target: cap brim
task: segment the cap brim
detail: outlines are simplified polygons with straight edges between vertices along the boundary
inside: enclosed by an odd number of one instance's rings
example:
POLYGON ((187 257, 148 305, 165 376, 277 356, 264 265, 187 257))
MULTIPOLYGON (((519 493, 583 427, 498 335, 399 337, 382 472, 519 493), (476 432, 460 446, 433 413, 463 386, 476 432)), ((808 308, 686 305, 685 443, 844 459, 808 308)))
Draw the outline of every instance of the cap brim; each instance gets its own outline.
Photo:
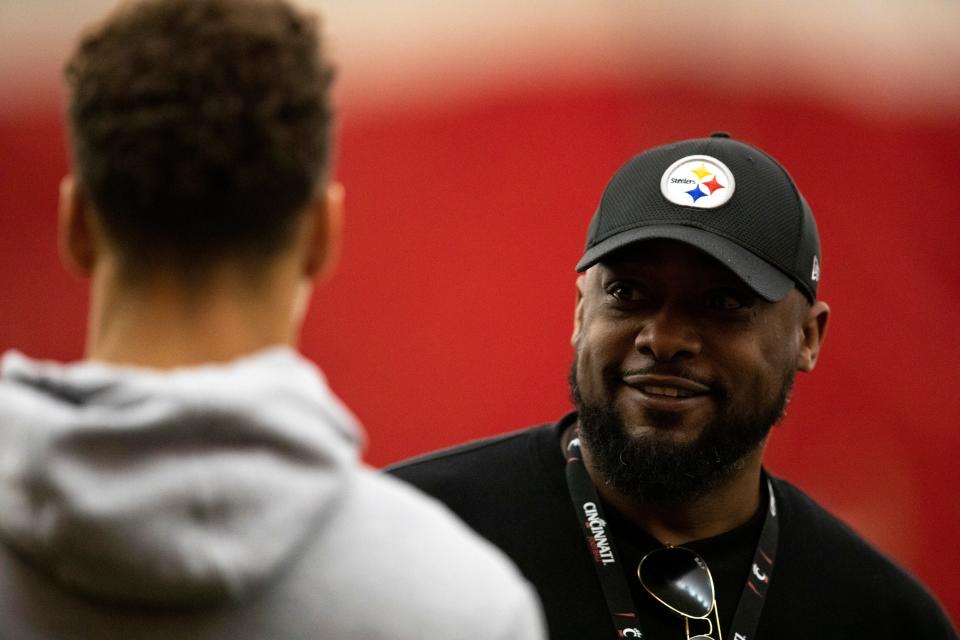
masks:
POLYGON ((794 281, 780 270, 732 241, 699 228, 679 225, 660 225, 630 229, 606 239, 587 250, 576 266, 577 272, 583 272, 613 252, 636 242, 653 239, 671 239, 686 243, 710 255, 728 268, 753 290, 768 301, 778 301, 784 298, 794 286, 794 281))

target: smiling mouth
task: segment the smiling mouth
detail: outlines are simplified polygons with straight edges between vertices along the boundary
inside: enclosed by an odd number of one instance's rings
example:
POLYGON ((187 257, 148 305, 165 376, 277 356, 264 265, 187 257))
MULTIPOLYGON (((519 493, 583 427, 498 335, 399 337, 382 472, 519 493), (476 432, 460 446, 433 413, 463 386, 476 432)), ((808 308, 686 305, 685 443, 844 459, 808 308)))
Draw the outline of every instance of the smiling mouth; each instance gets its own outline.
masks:
POLYGON ((645 385, 638 388, 640 390, 648 395, 669 397, 674 398, 685 398, 692 397, 697 394, 692 391, 675 387, 659 386, 645 385))
POLYGON ((651 399, 680 400, 700 397, 711 393, 712 389, 708 386, 685 377, 634 373, 623 376, 623 381, 627 386, 640 392, 651 399))

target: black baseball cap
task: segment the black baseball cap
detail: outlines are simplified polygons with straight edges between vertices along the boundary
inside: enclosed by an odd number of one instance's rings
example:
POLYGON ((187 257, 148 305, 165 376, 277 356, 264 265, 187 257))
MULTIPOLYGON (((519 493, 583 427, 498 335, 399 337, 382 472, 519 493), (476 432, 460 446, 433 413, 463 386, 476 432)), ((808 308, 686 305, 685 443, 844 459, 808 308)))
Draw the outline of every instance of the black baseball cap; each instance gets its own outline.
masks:
POLYGON ((815 299, 820 275, 820 245, 816 225, 811 210, 788 173, 775 159, 756 147, 730 138, 726 133, 716 133, 709 137, 686 140, 649 149, 635 156, 618 169, 606 187, 597 210, 589 226, 585 252, 575 268, 580 273, 625 246, 647 239, 674 239, 696 247, 723 263, 764 299, 779 301, 795 286, 811 301, 815 299))

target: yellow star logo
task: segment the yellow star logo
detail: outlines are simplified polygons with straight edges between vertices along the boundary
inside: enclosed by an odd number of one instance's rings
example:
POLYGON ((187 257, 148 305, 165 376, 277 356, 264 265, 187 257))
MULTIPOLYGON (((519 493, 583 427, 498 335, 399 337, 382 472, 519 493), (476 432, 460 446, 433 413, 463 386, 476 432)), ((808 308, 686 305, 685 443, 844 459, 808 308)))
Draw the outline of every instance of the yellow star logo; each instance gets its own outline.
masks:
POLYGON ((706 170, 704 163, 701 163, 700 168, 691 170, 691 172, 698 176, 698 180, 703 180, 707 175, 711 175, 710 171, 706 170))

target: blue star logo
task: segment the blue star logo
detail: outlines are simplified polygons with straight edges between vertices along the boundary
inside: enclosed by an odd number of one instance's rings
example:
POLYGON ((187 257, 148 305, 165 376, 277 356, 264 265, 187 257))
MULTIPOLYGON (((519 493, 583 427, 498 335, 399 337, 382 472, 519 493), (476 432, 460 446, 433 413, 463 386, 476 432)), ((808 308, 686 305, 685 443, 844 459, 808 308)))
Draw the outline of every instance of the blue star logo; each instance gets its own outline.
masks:
POLYGON ((700 185, 698 185, 691 190, 684 192, 692 197, 694 202, 695 202, 701 197, 707 196, 708 194, 704 192, 700 189, 700 185))

